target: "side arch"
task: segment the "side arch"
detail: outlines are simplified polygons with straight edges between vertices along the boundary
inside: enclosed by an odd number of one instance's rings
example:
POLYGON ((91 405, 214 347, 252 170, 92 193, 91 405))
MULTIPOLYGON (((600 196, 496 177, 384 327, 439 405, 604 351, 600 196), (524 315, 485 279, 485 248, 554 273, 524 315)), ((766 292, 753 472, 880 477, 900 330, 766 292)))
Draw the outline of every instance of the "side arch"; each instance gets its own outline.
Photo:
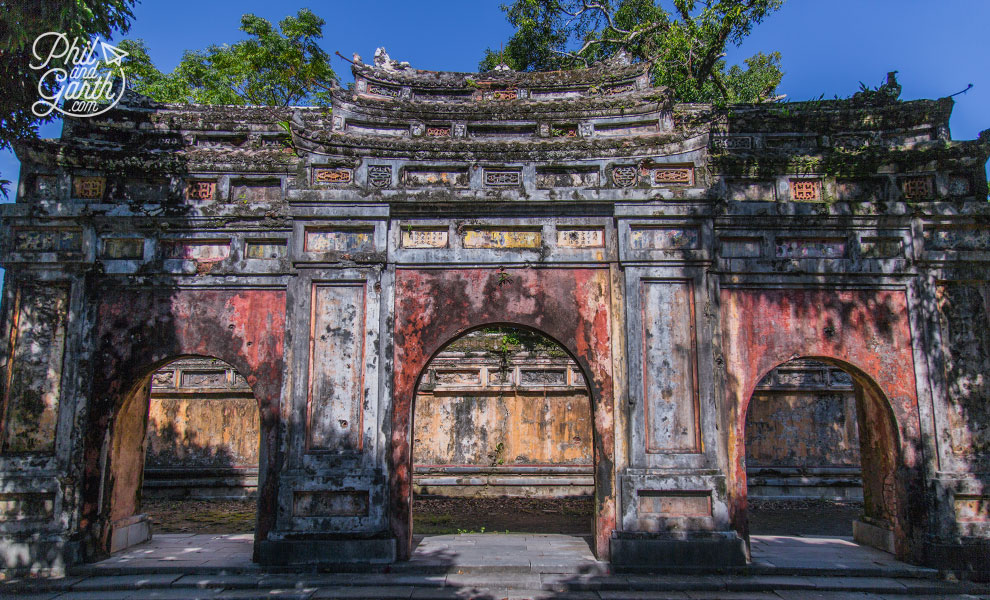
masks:
POLYGON ((886 503, 893 527, 896 556, 919 563, 922 557, 922 543, 927 530, 927 510, 923 498, 923 463, 917 393, 906 294, 899 290, 779 289, 771 290, 723 289, 721 293, 723 343, 727 373, 724 418, 729 430, 726 441, 729 467, 730 516, 734 527, 748 539, 746 512, 745 434, 747 407, 758 382, 773 368, 796 358, 810 358, 837 366, 852 375, 857 389, 857 404, 867 410, 863 416, 879 429, 871 431, 872 457, 862 457, 883 474, 886 503))
MULTIPOLYGON (((153 377, 161 368, 187 358, 209 359, 212 363, 225 368, 234 368, 222 360, 207 356, 184 355, 170 358, 150 366, 122 397, 120 403, 113 408, 106 439, 107 448, 103 455, 102 480, 100 495, 101 533, 101 548, 110 552, 130 546, 147 539, 146 523, 137 519, 140 509, 148 439, 149 412, 153 377)), ((257 447, 260 439, 256 438, 250 442, 257 447)), ((252 388, 251 393, 256 403, 260 404, 252 388)))
POLYGON ((284 363, 286 296, 283 290, 207 289, 119 289, 104 294, 95 314, 92 395, 86 422, 80 527, 86 546, 87 559, 105 555, 110 546, 108 518, 102 490, 111 425, 128 395, 147 383, 155 369, 177 358, 185 356, 206 356, 223 361, 238 371, 251 387, 258 402, 260 435, 259 458, 258 517, 255 538, 255 551, 274 526, 281 452, 278 443, 281 428, 280 401, 284 363))
POLYGON ((473 329, 490 324, 508 324, 533 330, 545 335, 565 348, 585 374, 593 405, 596 496, 595 503, 595 550, 600 558, 607 558, 610 539, 615 523, 613 400, 612 381, 608 271, 603 269, 509 269, 502 271, 491 268, 436 270, 398 269, 396 275, 396 294, 394 348, 394 386, 391 416, 391 442, 388 455, 390 483, 390 522, 400 558, 407 558, 411 550, 412 434, 412 411, 417 384, 429 360, 450 341, 473 329))

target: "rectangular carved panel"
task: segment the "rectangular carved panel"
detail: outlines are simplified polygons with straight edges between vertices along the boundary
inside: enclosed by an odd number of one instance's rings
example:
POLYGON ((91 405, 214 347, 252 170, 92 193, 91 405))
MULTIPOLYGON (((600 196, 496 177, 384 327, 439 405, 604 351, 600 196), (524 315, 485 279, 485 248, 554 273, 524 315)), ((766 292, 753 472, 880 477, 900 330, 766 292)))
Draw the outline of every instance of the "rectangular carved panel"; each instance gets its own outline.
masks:
POLYGON ((762 252, 762 239, 755 237, 721 237, 721 256, 725 258, 752 258, 759 257, 762 252))
POLYGON ((838 238, 780 238, 776 240, 775 255, 778 258, 845 258, 846 240, 838 238))
POLYGON ((686 166, 684 167, 661 167, 653 170, 653 183, 657 185, 690 185, 694 183, 694 167, 686 166))
POLYGON ((257 259, 278 259, 286 256, 287 250, 287 243, 285 239, 274 239, 270 240, 247 240, 245 246, 246 250, 245 252, 246 258, 257 259))
POLYGON ((47 521, 52 519, 54 513, 55 493, 0 493, 0 521, 47 521))
POLYGON ((689 280, 646 280, 641 283, 643 393, 647 453, 692 453, 700 451, 699 436, 697 384, 693 286, 689 280))
POLYGON ((201 181, 187 181, 186 194, 187 199, 203 201, 210 201, 215 199, 216 185, 216 181, 199 180, 201 181))
POLYGON ((540 230, 479 228, 469 229, 464 232, 463 244, 465 248, 538 248, 541 244, 542 239, 540 230))
POLYGON ((73 187, 73 196, 80 199, 99 200, 103 198, 106 186, 106 179, 103 177, 87 177, 82 176, 78 177, 73 177, 72 181, 73 187))
POLYGON ((142 259, 144 255, 144 238, 104 238, 103 244, 101 257, 105 259, 142 259))
POLYGON ((458 169, 411 168, 403 169, 403 180, 405 185, 413 187, 432 186, 466 187, 468 185, 470 177, 467 171, 458 169))
POLYGON ((557 244, 560 247, 573 248, 600 248, 604 247, 604 229, 599 227, 558 227, 557 232, 557 244))
POLYGON ((936 288, 945 358, 944 372, 947 389, 947 432, 950 450, 954 455, 972 460, 981 465, 990 464, 990 403, 986 402, 990 394, 990 380, 986 377, 990 370, 990 286, 984 283, 943 283, 936 288))
POLYGON ((514 170, 486 170, 484 172, 484 184, 487 186, 517 186, 521 184, 521 172, 514 170))
POLYGON ((24 253, 33 252, 61 252, 73 254, 79 254, 82 250, 82 231, 78 229, 60 228, 44 228, 40 229, 13 229, 13 251, 24 253))
POLYGON ((345 168, 330 168, 325 167, 321 168, 314 168, 313 173, 313 184, 347 184, 352 182, 352 173, 351 169, 345 168))
POLYGON ((369 493, 365 491, 296 491, 293 497, 293 516, 300 517, 358 517, 367 516, 369 512, 369 493))
POLYGON ((65 286, 22 285, 16 292, 12 342, 6 376, 6 387, 3 400, 2 452, 53 452, 57 426, 69 291, 65 286))
POLYGON ((817 201, 821 199, 821 181, 816 179, 790 179, 791 196, 793 201, 817 201))
POLYGON ((576 168, 572 170, 552 170, 548 169, 544 170, 538 169, 536 175, 536 187, 540 189, 546 189, 576 187, 600 187, 600 174, 598 170, 589 170, 576 168))
POLYGON ((448 245, 448 230, 445 228, 415 228, 409 227, 402 229, 401 236, 401 246, 404 248, 446 248, 448 245))
POLYGON ((955 509, 957 522, 990 522, 990 496, 957 495, 955 498, 955 509))
POLYGON ((312 300, 310 369, 310 383, 307 442, 309 450, 345 452, 362 450, 362 409, 366 299, 364 283, 343 283, 338 284, 317 284, 313 286, 312 300))
POLYGON ((282 195, 281 182, 274 180, 244 180, 231 182, 230 191, 230 201, 234 203, 247 204, 258 202, 259 203, 277 202, 281 200, 282 195))
POLYGON ((651 490, 637 490, 638 502, 637 513, 641 516, 686 517, 708 517, 712 515, 710 491, 673 491, 651 490))
POLYGON ((688 229, 646 226, 631 226, 630 231, 630 248, 635 249, 664 250, 685 250, 698 248, 700 236, 698 229, 688 229))
POLYGON ((305 252, 369 252, 374 250, 374 230, 368 229, 315 230, 307 230, 305 237, 305 252))
POLYGON ((168 259, 191 260, 202 262, 218 262, 228 258, 230 251, 230 240, 197 240, 195 241, 163 241, 163 256, 168 259))

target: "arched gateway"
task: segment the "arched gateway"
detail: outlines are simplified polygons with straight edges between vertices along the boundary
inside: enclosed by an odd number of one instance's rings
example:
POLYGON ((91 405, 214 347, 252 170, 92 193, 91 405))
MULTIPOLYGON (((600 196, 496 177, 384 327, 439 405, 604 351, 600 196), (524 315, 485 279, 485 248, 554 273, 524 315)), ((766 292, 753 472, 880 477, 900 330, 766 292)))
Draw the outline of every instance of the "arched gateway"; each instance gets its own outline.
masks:
POLYGON ((879 498, 857 535, 864 541, 886 540, 899 557, 913 562, 977 568, 990 549, 990 421, 983 380, 990 360, 986 162, 990 140, 952 141, 947 130, 952 100, 897 102, 889 98, 731 107, 678 103, 668 89, 651 87, 647 65, 615 62, 564 73, 435 73, 384 60, 354 67, 355 85, 334 92, 333 109, 157 105, 135 96, 97 118, 68 121, 61 139, 22 143, 17 203, 3 205, 3 365, 0 423, 0 535, 9 568, 55 568, 107 554, 120 520, 106 499, 125 484, 114 469, 114 426, 127 396, 158 365, 180 356, 215 356, 243 375, 258 402, 261 434, 255 559, 263 563, 387 562, 407 557, 410 549, 411 421, 416 384, 428 360, 454 337, 484 325, 514 325, 548 334, 576 361, 588 385, 593 417, 595 552, 619 565, 734 565, 747 561, 745 429, 748 400, 765 374, 796 357, 822 361, 851 374, 863 423, 863 497, 879 498))

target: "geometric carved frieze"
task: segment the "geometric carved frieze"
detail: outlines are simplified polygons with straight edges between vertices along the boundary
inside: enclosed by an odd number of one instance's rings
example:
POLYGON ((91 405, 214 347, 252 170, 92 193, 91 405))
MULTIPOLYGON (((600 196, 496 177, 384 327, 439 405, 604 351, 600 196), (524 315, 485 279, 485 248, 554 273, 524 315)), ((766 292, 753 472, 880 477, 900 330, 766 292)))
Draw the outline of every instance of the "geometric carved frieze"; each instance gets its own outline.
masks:
POLYGON ((370 165, 367 169, 367 174, 368 182, 372 187, 380 189, 390 187, 392 183, 392 167, 388 165, 370 165))
POLYGON ((73 196, 77 198, 91 200, 98 200, 103 198, 106 185, 106 178, 95 176, 77 176, 72 178, 73 188, 73 196))
POLYGON ((691 185, 694 181, 694 172, 693 167, 661 167, 653 169, 652 178, 654 184, 659 185, 691 185))
POLYGON ((612 179, 616 186, 621 187, 629 187, 635 185, 638 180, 638 175, 637 168, 633 166, 621 166, 612 168, 612 179))
POLYGON ((186 198, 191 200, 210 201, 215 199, 216 185, 215 181, 201 180, 203 181, 187 181, 186 198))
POLYGON ((821 199, 821 181, 816 179, 790 179, 791 197, 793 201, 817 201, 821 199))
POLYGON ((924 200, 931 199, 934 195, 934 188, 931 176, 914 176, 901 179, 901 189, 904 199, 909 200, 924 200))
POLYGON ((341 168, 313 168, 313 185, 324 184, 347 184, 352 182, 352 173, 351 169, 341 168))
POLYGON ((516 170, 490 170, 486 169, 484 172, 484 184, 487 186, 517 186, 521 184, 521 172, 516 170))

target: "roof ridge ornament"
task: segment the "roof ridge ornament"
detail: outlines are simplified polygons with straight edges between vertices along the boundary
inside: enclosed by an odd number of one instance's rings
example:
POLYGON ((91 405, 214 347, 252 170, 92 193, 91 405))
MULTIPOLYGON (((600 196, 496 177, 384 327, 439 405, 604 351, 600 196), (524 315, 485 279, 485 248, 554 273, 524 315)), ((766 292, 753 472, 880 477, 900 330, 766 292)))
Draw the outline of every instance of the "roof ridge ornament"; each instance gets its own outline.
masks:
POLYGON ((404 61, 402 62, 396 61, 390 58, 384 47, 378 47, 375 52, 374 57, 374 61, 375 67, 388 71, 396 71, 408 69, 410 66, 409 62, 404 61))

